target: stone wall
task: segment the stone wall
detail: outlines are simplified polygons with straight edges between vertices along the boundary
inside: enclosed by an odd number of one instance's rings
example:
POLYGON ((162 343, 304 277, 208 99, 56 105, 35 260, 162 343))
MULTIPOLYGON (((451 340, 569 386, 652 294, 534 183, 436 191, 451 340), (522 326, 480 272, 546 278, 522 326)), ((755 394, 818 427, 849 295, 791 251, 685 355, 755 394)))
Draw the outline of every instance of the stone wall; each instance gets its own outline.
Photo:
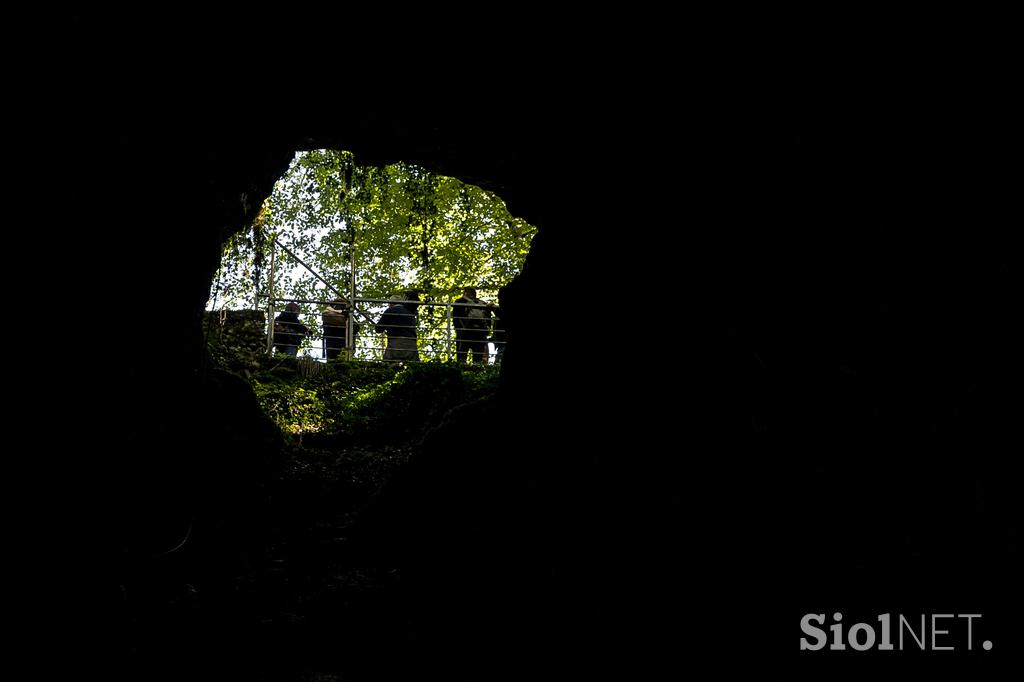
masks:
POLYGON ((265 312, 260 310, 223 310, 212 312, 205 312, 203 318, 203 331, 209 350, 219 365, 232 371, 241 373, 254 370, 258 367, 260 360, 266 356, 267 342, 265 312))

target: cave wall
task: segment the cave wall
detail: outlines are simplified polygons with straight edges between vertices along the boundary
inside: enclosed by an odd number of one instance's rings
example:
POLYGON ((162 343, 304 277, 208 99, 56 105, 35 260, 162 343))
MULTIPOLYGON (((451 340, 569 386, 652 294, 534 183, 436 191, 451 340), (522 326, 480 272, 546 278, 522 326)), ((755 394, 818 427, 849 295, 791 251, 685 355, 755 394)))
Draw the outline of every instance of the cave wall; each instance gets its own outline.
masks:
MULTIPOLYGON (((524 561, 555 557, 557 579, 577 607, 605 597, 608 608, 573 643, 579 651, 623 633, 608 620, 650 616, 649 599, 699 611, 667 628, 640 628, 654 651, 683 631, 700 639, 734 607, 784 614, 804 604, 894 594, 925 564, 941 570, 913 594, 929 605, 943 579, 970 566, 931 558, 973 552, 986 567, 1006 548, 1004 452, 1010 266, 992 198, 1006 187, 984 133, 942 108, 944 81, 878 84, 842 73, 781 81, 757 72, 679 89, 671 79, 650 84, 609 72, 541 97, 523 88, 471 109, 443 104, 407 112, 339 101, 332 115, 277 119, 239 108, 229 116, 155 109, 93 124, 74 135, 79 202, 104 209, 89 214, 90 250, 112 267, 91 269, 93 322, 105 327, 132 319, 134 364, 101 378, 104 393, 77 416, 101 446, 88 477, 106 560, 157 528, 174 537, 177 517, 212 497, 243 500, 245 487, 232 480, 240 450, 256 450, 271 468, 275 440, 240 403, 228 434, 211 425, 207 408, 233 392, 205 366, 200 319, 223 238, 245 225, 297 149, 332 147, 352 150, 360 164, 410 161, 497 191, 512 211, 540 228, 523 274, 500 295, 512 337, 502 378, 508 412, 493 427, 509 436, 507 478, 539 493, 498 497, 517 508, 542 508, 513 544, 524 561), (620 347, 614 316, 625 313, 650 321, 644 351, 619 362, 607 358, 620 347), (561 312, 553 298, 581 314, 579 353, 571 358, 544 339, 561 312), (849 590, 801 582, 806 561, 832 561, 849 590), (951 498, 967 500, 964 508, 939 505, 933 526, 912 531, 891 519, 951 498), (902 568, 868 581, 844 580, 893 563, 902 568), (781 604, 777 585, 805 590, 781 604), (237 445, 227 457, 214 445, 226 439, 237 445), (698 586, 714 585, 718 602, 698 586), (565 301, 567 289, 588 297, 565 301)), ((1001 583, 997 578, 979 601, 993 609, 1001 583)), ((508 507, 483 510, 508 523, 508 507)), ((460 479, 449 493, 475 483, 460 479)))

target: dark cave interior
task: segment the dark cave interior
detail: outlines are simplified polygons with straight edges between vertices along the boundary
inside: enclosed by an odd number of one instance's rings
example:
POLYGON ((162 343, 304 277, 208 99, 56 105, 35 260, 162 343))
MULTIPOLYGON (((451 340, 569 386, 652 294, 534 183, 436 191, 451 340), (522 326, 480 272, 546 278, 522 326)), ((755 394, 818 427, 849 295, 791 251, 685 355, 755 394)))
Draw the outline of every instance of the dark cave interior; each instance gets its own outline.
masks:
MULTIPOLYGON (((132 103, 120 117, 84 117, 64 132, 77 205, 94 207, 81 222, 83 250, 112 267, 81 266, 95 291, 106 293, 88 316, 98 328, 116 327, 131 314, 147 360, 84 368, 73 431, 94 444, 91 458, 73 463, 89 560, 73 570, 70 583, 88 597, 75 622, 91 634, 83 657, 106 669, 191 680, 190 671, 222 671, 222 679, 312 679, 312 671, 334 672, 341 679, 595 679, 694 666, 696 658, 821 673, 836 659, 800 657, 797 626, 801 613, 843 611, 851 621, 886 613, 984 613, 995 660, 1012 638, 1006 595, 1017 576, 1010 416, 1011 254, 998 203, 1010 184, 997 158, 998 134, 949 105, 947 81, 881 82, 836 72, 829 78, 762 79, 682 92, 703 106, 681 105, 675 93, 595 79, 586 88, 544 97, 505 93, 475 108, 425 107, 412 117, 397 109, 337 104, 328 115, 268 118, 132 103), (326 602, 316 628, 254 623, 223 581, 261 540, 264 490, 278 467, 280 440, 243 382, 208 365, 199 322, 224 238, 246 225, 297 149, 346 148, 364 165, 405 161, 491 189, 538 230, 523 274, 500 294, 511 336, 497 404, 454 411, 447 426, 473 437, 501 435, 490 452, 442 450, 427 440, 350 545, 323 549, 333 560, 380 577, 380 587, 326 602), (580 329, 580 361, 553 365, 543 335, 564 282, 589 282, 591 326, 580 329), (650 319, 648 345, 622 360, 607 359, 617 342, 610 309, 650 319), (196 575, 214 597, 189 612, 187 627, 163 617, 196 575), (201 518, 200 537, 169 560, 151 551, 172 544, 190 518, 201 518), (345 610, 366 616, 362 632, 345 610)), ((866 669, 881 651, 842 661, 866 669)), ((925 654, 904 656, 894 666, 918 666, 925 654)), ((953 663, 978 666, 979 656, 962 654, 953 663)))

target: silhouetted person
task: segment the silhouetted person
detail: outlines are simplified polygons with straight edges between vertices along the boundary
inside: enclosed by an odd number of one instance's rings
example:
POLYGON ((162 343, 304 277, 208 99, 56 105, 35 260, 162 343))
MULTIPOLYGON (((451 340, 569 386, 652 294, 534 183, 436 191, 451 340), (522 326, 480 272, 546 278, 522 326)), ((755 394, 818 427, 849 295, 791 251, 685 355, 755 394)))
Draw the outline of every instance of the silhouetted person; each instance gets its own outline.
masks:
POLYGON ((487 341, 491 323, 492 306, 481 301, 477 298, 475 289, 467 286, 463 291, 463 296, 455 301, 452 310, 452 324, 455 329, 457 357, 458 363, 466 363, 467 355, 472 351, 472 363, 487 363, 489 355, 487 341))
POLYGON ((394 295, 389 298, 389 307, 381 316, 375 326, 377 332, 386 334, 387 341, 383 359, 387 361, 418 361, 416 315, 414 311, 414 304, 409 302, 401 295, 394 295))
POLYGON ((505 326, 500 314, 500 308, 493 308, 494 318, 492 336, 487 340, 495 345, 495 363, 501 362, 507 340, 507 336, 505 326))
POLYGON ((274 345, 280 353, 293 357, 297 355, 298 348, 310 329, 300 322, 298 317, 299 305, 291 301, 285 307, 284 311, 274 321, 274 345))
POLYGON ((352 334, 353 338, 351 344, 347 343, 348 326, 350 311, 346 300, 340 297, 335 299, 325 307, 322 313, 324 344, 324 355, 328 360, 336 359, 344 348, 355 346, 355 334, 358 330, 358 324, 353 324, 352 334))

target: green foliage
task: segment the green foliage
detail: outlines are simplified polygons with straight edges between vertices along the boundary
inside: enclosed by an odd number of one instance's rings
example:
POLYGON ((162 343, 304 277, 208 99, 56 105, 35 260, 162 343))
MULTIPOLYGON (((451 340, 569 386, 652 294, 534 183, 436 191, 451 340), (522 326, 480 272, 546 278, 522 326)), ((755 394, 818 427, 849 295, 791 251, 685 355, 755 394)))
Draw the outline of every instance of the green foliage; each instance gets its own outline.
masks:
POLYGON ((258 399, 266 412, 285 432, 294 434, 320 430, 328 423, 325 404, 316 392, 300 386, 276 385, 266 385, 254 381, 253 385, 258 399))
MULTIPOLYGON (((510 215, 501 199, 480 188, 403 163, 382 168, 358 166, 349 151, 317 150, 297 154, 285 176, 278 182, 253 227, 235 236, 225 245, 221 269, 211 291, 211 305, 252 306, 257 294, 265 294, 270 246, 275 237, 342 292, 348 294, 353 243, 356 257, 356 296, 364 298, 384 298, 403 290, 420 290, 425 300, 451 300, 463 286, 473 285, 482 293, 492 295, 520 271, 535 229, 523 221, 510 215), (264 280, 260 291, 254 284, 261 276, 264 280)), ((332 298, 326 286, 306 270, 293 271, 294 262, 278 249, 273 288, 279 297, 321 300, 332 298)))
POLYGON ((285 433, 295 435, 328 434, 332 437, 343 437, 347 443, 384 444, 414 440, 439 423, 445 413, 457 405, 491 395, 497 387, 498 366, 477 367, 435 363, 413 364, 406 366, 382 363, 342 362, 319 365, 320 370, 307 376, 300 371, 298 362, 289 359, 253 375, 252 383, 257 396, 266 411, 285 433))
POLYGON ((257 369, 267 360, 266 350, 267 346, 265 312, 256 310, 219 311, 205 313, 203 320, 203 330, 209 352, 216 365, 222 368, 240 375, 245 375, 257 369))

